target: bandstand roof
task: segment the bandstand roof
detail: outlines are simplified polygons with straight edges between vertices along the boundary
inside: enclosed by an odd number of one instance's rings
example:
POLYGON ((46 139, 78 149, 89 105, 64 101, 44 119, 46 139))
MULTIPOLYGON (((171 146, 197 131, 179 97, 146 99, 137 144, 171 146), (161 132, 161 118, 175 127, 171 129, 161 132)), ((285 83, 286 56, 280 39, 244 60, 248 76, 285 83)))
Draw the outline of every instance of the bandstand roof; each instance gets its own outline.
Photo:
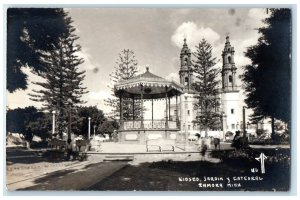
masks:
POLYGON ((148 67, 147 66, 146 71, 146 72, 130 79, 126 80, 122 80, 115 84, 114 88, 116 96, 121 96, 127 98, 140 98, 141 94, 141 88, 143 88, 143 99, 154 99, 165 98, 166 94, 166 89, 167 87, 167 91, 168 97, 170 97, 184 93, 183 92, 183 86, 173 81, 170 81, 156 75, 150 72, 148 67))

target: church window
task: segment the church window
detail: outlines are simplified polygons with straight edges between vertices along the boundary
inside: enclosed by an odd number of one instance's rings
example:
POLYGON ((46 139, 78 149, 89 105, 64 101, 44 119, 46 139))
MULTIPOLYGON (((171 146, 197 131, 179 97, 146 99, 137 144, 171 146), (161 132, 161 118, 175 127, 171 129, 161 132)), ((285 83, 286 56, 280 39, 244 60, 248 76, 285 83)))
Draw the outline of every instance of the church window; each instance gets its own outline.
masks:
POLYGON ((188 125, 188 130, 192 129, 191 128, 191 125, 188 125))
POLYGON ((229 82, 232 83, 232 77, 233 76, 229 75, 229 82))
POLYGON ((228 62, 231 63, 231 59, 232 60, 230 55, 229 57, 228 55, 228 62))
POLYGON ((230 125, 233 126, 230 128, 235 129, 235 124, 230 125))
POLYGON ((190 114, 190 110, 187 111, 188 117, 190 114))
POLYGON ((231 114, 234 114, 234 109, 231 109, 231 114))
POLYGON ((188 77, 185 77, 185 86, 187 86, 189 81, 188 77))
POLYGON ((195 110, 199 109, 198 108, 195 104, 194 109, 195 110))
POLYGON ((187 65, 188 61, 188 59, 186 57, 184 60, 184 65, 187 65))

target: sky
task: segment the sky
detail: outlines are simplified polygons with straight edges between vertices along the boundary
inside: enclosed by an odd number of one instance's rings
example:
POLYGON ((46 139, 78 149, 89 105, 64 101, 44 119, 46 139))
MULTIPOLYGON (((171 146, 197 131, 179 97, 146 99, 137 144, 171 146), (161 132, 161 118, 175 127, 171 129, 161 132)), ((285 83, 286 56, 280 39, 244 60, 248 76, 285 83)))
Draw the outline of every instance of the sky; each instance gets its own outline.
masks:
MULTIPOLYGON (((226 35, 229 35, 231 44, 235 49, 235 62, 238 69, 237 76, 242 73, 242 66, 250 63, 250 60, 244 56, 244 53, 249 46, 256 44, 259 36, 257 29, 263 25, 262 21, 267 15, 265 9, 257 8, 243 8, 231 9, 217 8, 213 9, 203 8, 173 8, 171 9, 163 8, 70 8, 66 9, 74 21, 73 24, 76 29, 76 34, 80 37, 77 42, 82 46, 82 50, 79 54, 85 61, 79 68, 86 71, 86 77, 83 83, 89 92, 82 98, 87 101, 86 106, 95 106, 107 113, 112 109, 104 104, 104 99, 111 97, 111 91, 109 87, 110 81, 109 73, 113 73, 118 54, 124 49, 129 49, 133 50, 138 61, 138 66, 140 73, 145 72, 146 66, 149 66, 151 72, 165 78, 174 80, 178 82, 179 78, 178 72, 180 67, 179 61, 179 55, 183 44, 183 40, 186 36, 188 45, 193 52, 195 47, 203 37, 213 46, 213 55, 218 59, 217 67, 222 67, 221 53, 224 47, 226 35)), ((27 90, 20 90, 13 93, 7 92, 7 106, 12 109, 19 107, 24 107, 32 105, 40 107, 41 103, 31 101, 28 94, 38 87, 30 82, 43 81, 37 76, 32 74, 29 68, 22 68, 28 75, 29 86, 27 90)), ((237 85, 241 85, 240 79, 237 85)))

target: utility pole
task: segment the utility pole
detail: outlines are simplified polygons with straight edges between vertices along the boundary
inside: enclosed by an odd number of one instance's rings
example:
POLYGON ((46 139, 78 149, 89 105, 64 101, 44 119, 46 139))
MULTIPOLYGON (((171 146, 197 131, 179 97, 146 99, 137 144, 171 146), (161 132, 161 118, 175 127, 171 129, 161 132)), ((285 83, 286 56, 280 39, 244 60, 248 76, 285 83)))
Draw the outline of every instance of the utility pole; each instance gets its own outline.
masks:
POLYGON ((243 106, 243 137, 246 137, 246 126, 245 113, 245 108, 247 107, 243 106))

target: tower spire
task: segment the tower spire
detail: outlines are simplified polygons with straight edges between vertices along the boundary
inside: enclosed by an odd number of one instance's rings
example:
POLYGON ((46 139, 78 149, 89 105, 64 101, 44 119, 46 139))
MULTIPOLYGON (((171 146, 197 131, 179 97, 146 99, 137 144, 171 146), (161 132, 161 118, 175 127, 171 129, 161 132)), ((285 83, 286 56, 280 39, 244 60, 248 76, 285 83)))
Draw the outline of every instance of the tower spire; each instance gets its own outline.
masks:
POLYGON ((183 48, 187 48, 188 50, 188 46, 186 42, 187 40, 185 36, 184 38, 183 42, 184 40, 183 47, 183 48))
POLYGON ((228 49, 227 50, 232 47, 231 46, 229 39, 229 36, 226 36, 226 40, 224 50, 228 49))
POLYGON ((222 71, 222 87, 225 92, 232 91, 237 91, 236 78, 236 71, 237 69, 235 65, 234 58, 234 47, 232 47, 229 40, 229 36, 226 36, 226 40, 223 52, 222 53, 223 64, 222 71))
POLYGON ((186 87, 184 88, 188 91, 189 91, 192 83, 192 73, 191 52, 189 48, 188 49, 187 40, 185 36, 183 41, 184 41, 182 49, 180 54, 180 58, 181 64, 179 73, 180 77, 180 83, 186 87))

